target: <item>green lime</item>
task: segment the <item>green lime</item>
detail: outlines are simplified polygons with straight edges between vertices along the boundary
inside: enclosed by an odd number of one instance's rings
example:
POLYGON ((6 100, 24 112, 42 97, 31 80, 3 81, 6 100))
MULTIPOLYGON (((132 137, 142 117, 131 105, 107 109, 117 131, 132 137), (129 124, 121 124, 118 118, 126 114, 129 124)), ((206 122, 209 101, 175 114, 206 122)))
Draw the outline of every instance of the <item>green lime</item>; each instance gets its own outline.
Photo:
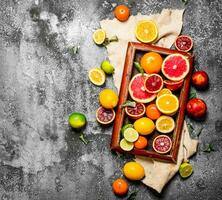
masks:
POLYGON ((185 162, 181 164, 179 168, 179 172, 181 177, 183 178, 187 178, 188 177, 192 174, 193 170, 193 168, 191 164, 185 162))
POLYGON ((134 142, 138 139, 139 135, 137 131, 133 128, 127 128, 124 132, 124 138, 129 142, 134 142))
POLYGON ((84 127, 86 123, 86 118, 84 114, 76 112, 73 112, 69 117, 69 123, 72 128, 74 128, 78 129, 84 127))
POLYGON ((115 70, 113 66, 111 65, 109 61, 105 60, 101 63, 101 67, 104 72, 109 75, 113 74, 115 70))
POLYGON ((128 128, 133 128, 133 124, 125 124, 121 129, 121 133, 124 138, 124 131, 128 128))
POLYGON ((120 146, 122 150, 123 149, 125 151, 130 151, 134 148, 134 144, 132 142, 128 142, 127 140, 123 138, 120 142, 120 146))

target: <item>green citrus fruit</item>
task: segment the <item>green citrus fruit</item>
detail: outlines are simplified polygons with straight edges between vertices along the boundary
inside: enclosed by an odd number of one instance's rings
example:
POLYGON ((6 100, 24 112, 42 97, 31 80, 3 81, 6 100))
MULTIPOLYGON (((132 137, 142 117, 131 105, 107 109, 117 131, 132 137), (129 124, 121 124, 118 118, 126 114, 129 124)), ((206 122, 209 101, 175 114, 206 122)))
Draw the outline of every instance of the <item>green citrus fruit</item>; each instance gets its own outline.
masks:
POLYGON ((124 138, 124 134, 123 136, 125 130, 128 128, 133 128, 133 124, 125 124, 121 129, 121 133, 124 138))
POLYGON ((69 117, 69 123, 72 128, 78 129, 84 127, 87 121, 85 115, 81 113, 75 112, 73 112, 69 117))
POLYGON ((123 149, 125 151, 130 151, 134 148, 134 144, 132 142, 128 142, 124 137, 120 142, 120 146, 122 150, 123 149))
POLYGON ((104 72, 109 75, 113 74, 115 70, 115 68, 111 65, 109 61, 105 60, 101 63, 101 67, 104 72))
POLYGON ((179 168, 179 172, 181 177, 183 178, 187 178, 188 177, 192 174, 193 170, 193 168, 191 164, 185 162, 181 164, 179 168))
POLYGON ((139 135, 137 131, 133 128, 127 128, 124 132, 124 138, 129 142, 134 142, 138 139, 139 135))

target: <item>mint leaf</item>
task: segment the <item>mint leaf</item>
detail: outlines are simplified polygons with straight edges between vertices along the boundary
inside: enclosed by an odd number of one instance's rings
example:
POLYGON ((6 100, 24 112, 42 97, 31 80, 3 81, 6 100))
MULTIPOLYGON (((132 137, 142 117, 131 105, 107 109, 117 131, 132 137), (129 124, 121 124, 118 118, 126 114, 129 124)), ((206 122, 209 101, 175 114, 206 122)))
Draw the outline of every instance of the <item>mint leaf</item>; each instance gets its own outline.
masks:
POLYGON ((192 125, 192 124, 187 123, 187 127, 190 135, 192 139, 198 138, 201 133, 203 129, 203 127, 200 128, 195 130, 193 126, 192 125))
POLYGON ((193 88, 191 88, 189 95, 189 99, 196 98, 197 96, 196 90, 193 88))
POLYGON ((104 46, 106 46, 112 42, 118 42, 118 37, 117 36, 113 36, 109 39, 110 38, 105 38, 105 41, 101 44, 104 46))
POLYGON ((216 150, 214 148, 213 145, 214 144, 206 144, 203 151, 209 153, 216 150))
POLYGON ((132 192, 134 193, 131 193, 129 197, 128 196, 127 200, 136 200, 136 198, 137 192, 132 192))
POLYGON ((136 107, 136 102, 127 100, 126 102, 121 105, 122 108, 127 107, 136 107))

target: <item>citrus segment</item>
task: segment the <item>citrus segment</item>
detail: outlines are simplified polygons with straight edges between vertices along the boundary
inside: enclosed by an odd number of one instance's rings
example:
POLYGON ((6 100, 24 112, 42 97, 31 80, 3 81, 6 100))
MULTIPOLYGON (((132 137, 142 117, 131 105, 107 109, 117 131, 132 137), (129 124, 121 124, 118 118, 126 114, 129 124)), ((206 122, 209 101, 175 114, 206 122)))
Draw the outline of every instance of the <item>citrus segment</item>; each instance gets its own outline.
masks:
POLYGON ((193 168, 191 164, 187 163, 182 163, 180 166, 179 171, 180 175, 182 178, 186 178, 190 176, 193 172, 193 168))
POLYGON ((164 83, 166 87, 167 88, 172 91, 175 91, 181 88, 183 85, 184 80, 183 79, 179 81, 176 81, 164 80, 164 83))
POLYGON ((134 122, 134 127, 137 131, 139 134, 143 135, 147 135, 151 134, 154 130, 155 129, 155 125, 153 121, 150 119, 146 117, 143 117, 139 119, 134 122))
POLYGON ((172 94, 171 90, 167 89, 168 88, 163 88, 162 90, 158 92, 157 97, 157 98, 161 96, 161 95, 168 94, 172 94))
POLYGON ((169 133, 173 131, 175 127, 175 122, 173 118, 169 116, 162 116, 158 118, 155 125, 156 125, 157 132, 158 131, 162 133, 169 133))
POLYGON ((106 32, 102 29, 97 29, 93 34, 93 40, 96 44, 101 45, 105 40, 106 36, 106 32))
POLYGON ((138 139, 139 135, 137 131, 133 128, 127 128, 124 132, 123 134, 125 139, 129 142, 134 142, 138 139))
POLYGON ((134 148, 134 144, 132 142, 128 142, 124 137, 120 142, 120 146, 122 150, 126 151, 130 151, 134 148))
POLYGON ((127 106, 125 109, 126 114, 131 118, 136 120, 137 119, 142 117, 145 113, 145 105, 142 103, 136 103, 136 106, 135 107, 131 107, 127 106))
POLYGON ((104 71, 99 68, 94 68, 90 70, 88 74, 88 76, 91 82, 96 85, 99 86, 103 85, 105 81, 106 76, 105 75, 104 71))
POLYGON ((144 167, 140 164, 136 162, 129 162, 125 164, 123 168, 123 172, 124 176, 130 180, 140 180, 145 176, 145 172, 144 167))

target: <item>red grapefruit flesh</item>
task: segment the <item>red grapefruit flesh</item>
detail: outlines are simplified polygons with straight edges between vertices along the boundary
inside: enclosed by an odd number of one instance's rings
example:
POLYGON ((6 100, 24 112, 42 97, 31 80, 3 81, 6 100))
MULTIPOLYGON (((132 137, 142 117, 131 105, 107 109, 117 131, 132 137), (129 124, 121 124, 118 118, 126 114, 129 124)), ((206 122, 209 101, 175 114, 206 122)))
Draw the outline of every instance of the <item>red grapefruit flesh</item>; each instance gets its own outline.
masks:
POLYGON ((127 115, 131 118, 135 120, 141 118, 145 113, 145 105, 142 103, 136 103, 136 106, 134 107, 125 107, 125 111, 127 115))
POLYGON ((164 80, 164 83, 166 87, 167 88, 172 91, 175 91, 180 89, 183 85, 184 80, 183 79, 179 81, 176 81, 164 80))
POLYGON ((153 142, 153 148, 156 152, 161 154, 165 154, 169 152, 172 146, 172 140, 170 139, 171 138, 165 135, 160 135, 156 137, 153 142))
POLYGON ((104 124, 109 124, 114 120, 115 116, 115 111, 112 109, 108 109, 101 107, 99 107, 96 112, 96 118, 99 123, 104 124))
POLYGON ((178 37, 177 38, 175 42, 175 45, 176 49, 180 51, 187 52, 191 50, 193 46, 193 41, 191 37, 186 35, 182 35, 178 37))
POLYGON ((130 82, 129 87, 129 93, 132 99, 137 102, 142 103, 147 103, 152 101, 156 98, 156 94, 153 94, 146 91, 144 85, 145 81, 148 76, 147 74, 143 74, 143 76, 140 72, 139 74, 135 75, 130 82))
POLYGON ((145 81, 145 84, 144 85, 147 92, 152 93, 157 93, 162 89, 163 85, 163 80, 161 76, 157 74, 150 74, 145 81))
POLYGON ((166 78, 167 78, 172 81, 179 81, 185 78, 188 73, 190 68, 189 63, 189 62, 186 57, 180 54, 171 54, 166 57, 163 63, 161 68, 162 72, 166 78))

